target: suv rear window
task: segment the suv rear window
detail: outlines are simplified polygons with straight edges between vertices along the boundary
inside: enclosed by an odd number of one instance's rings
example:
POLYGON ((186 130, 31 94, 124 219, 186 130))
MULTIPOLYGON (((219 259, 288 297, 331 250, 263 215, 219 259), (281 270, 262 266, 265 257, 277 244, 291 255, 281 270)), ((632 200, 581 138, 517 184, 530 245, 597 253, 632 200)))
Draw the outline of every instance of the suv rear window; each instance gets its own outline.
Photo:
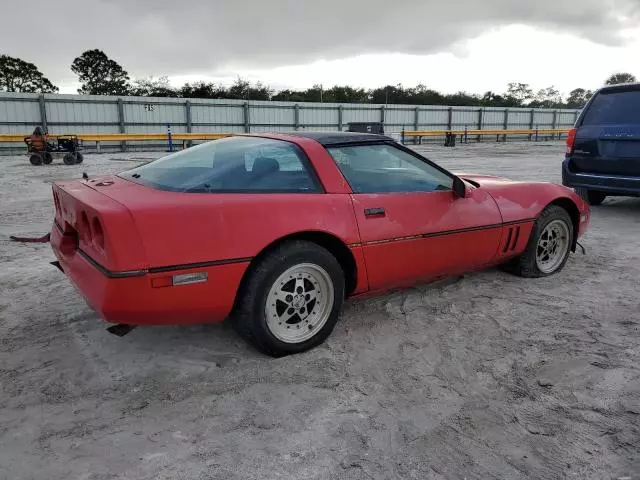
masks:
POLYGON ((621 91, 605 91, 598 93, 589 106, 582 120, 582 125, 600 125, 623 124, 640 124, 640 88, 621 91))
POLYGON ((229 137, 196 146, 164 157, 133 169, 121 173, 120 176, 128 180, 162 190, 195 193, 244 192, 249 193, 268 192, 302 193, 320 191, 320 186, 305 154, 294 144, 284 141, 254 137, 229 137))

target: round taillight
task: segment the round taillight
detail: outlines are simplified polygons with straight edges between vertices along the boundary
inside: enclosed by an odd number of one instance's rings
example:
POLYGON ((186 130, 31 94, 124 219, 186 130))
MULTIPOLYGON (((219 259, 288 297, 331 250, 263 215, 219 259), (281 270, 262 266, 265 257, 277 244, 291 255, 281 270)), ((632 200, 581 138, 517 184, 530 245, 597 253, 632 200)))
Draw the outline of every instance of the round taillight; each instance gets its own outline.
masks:
POLYGON ((91 230, 92 230, 93 241, 94 245, 100 248, 100 249, 104 249, 104 234, 102 226, 98 218, 93 218, 91 230))
POLYGON ((80 222, 80 236, 89 243, 92 241, 92 233, 88 217, 86 212, 82 212, 80 222))

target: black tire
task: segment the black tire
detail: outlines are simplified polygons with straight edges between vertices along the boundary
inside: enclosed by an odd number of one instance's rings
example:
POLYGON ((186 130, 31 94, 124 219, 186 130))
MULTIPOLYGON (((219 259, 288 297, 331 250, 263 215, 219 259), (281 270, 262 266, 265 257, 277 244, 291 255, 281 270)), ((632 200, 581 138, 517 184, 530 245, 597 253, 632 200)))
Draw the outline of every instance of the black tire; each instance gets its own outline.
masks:
POLYGON ((64 155, 63 160, 64 164, 67 165, 72 165, 76 164, 76 159, 75 155, 71 153, 68 153, 64 155))
POLYGON ((557 273, 563 269, 571 252, 571 248, 573 241, 574 229, 572 220, 568 212, 564 208, 553 205, 546 208, 536 220, 525 251, 506 265, 504 269, 521 277, 532 278, 545 277, 557 273), (546 226, 556 220, 560 220, 565 224, 568 232, 568 247, 563 259, 553 271, 549 272, 544 272, 540 270, 536 261, 538 244, 540 238, 546 226))
POLYGON ((80 164, 82 163, 84 158, 82 154, 80 152, 76 152, 76 164, 80 164))
POLYGON ((592 206, 596 206, 601 205, 606 198, 606 194, 597 191, 589 190, 585 188, 576 188, 575 190, 578 195, 584 200, 592 206))
POLYGON ((35 153, 31 155, 29 160, 32 165, 37 166, 42 165, 43 163, 43 157, 39 154, 35 153))
POLYGON ((277 357, 304 352, 324 342, 336 325, 345 296, 345 275, 337 259, 326 249, 312 242, 296 240, 284 243, 273 250, 252 267, 241 287, 231 319, 237 333, 262 352, 273 357, 277 357), (282 341, 273 334, 268 325, 265 312, 269 291, 279 277, 290 268, 303 263, 316 265, 322 268, 329 276, 334 289, 333 302, 326 322, 312 337, 299 343, 291 343, 282 341))
POLYGON ((43 163, 46 165, 48 165, 52 163, 53 159, 53 157, 51 153, 49 152, 45 152, 43 155, 43 163))

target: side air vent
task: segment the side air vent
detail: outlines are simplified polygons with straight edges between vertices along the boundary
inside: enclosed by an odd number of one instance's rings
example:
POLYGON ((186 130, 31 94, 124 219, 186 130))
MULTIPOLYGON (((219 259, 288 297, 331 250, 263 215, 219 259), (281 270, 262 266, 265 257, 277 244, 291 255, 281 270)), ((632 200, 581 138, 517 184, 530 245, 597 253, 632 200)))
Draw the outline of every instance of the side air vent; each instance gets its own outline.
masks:
POLYGON ((518 243, 520 232, 520 226, 513 227, 509 227, 507 230, 506 237, 503 248, 503 253, 507 253, 511 251, 515 250, 518 243))
POLYGON ((518 243, 520 232, 520 226, 516 226, 518 227, 515 227, 515 234, 513 242, 511 247, 510 250, 514 251, 518 243))

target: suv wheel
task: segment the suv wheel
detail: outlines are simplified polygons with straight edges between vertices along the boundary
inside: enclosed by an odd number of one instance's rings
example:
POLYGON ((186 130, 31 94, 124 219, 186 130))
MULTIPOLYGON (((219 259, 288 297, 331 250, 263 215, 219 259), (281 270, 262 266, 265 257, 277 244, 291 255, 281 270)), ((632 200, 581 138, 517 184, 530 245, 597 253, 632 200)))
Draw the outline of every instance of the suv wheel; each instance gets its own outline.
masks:
POLYGON ((591 205, 596 206, 602 204, 606 197, 604 193, 586 189, 587 188, 576 188, 575 190, 578 195, 591 205))

